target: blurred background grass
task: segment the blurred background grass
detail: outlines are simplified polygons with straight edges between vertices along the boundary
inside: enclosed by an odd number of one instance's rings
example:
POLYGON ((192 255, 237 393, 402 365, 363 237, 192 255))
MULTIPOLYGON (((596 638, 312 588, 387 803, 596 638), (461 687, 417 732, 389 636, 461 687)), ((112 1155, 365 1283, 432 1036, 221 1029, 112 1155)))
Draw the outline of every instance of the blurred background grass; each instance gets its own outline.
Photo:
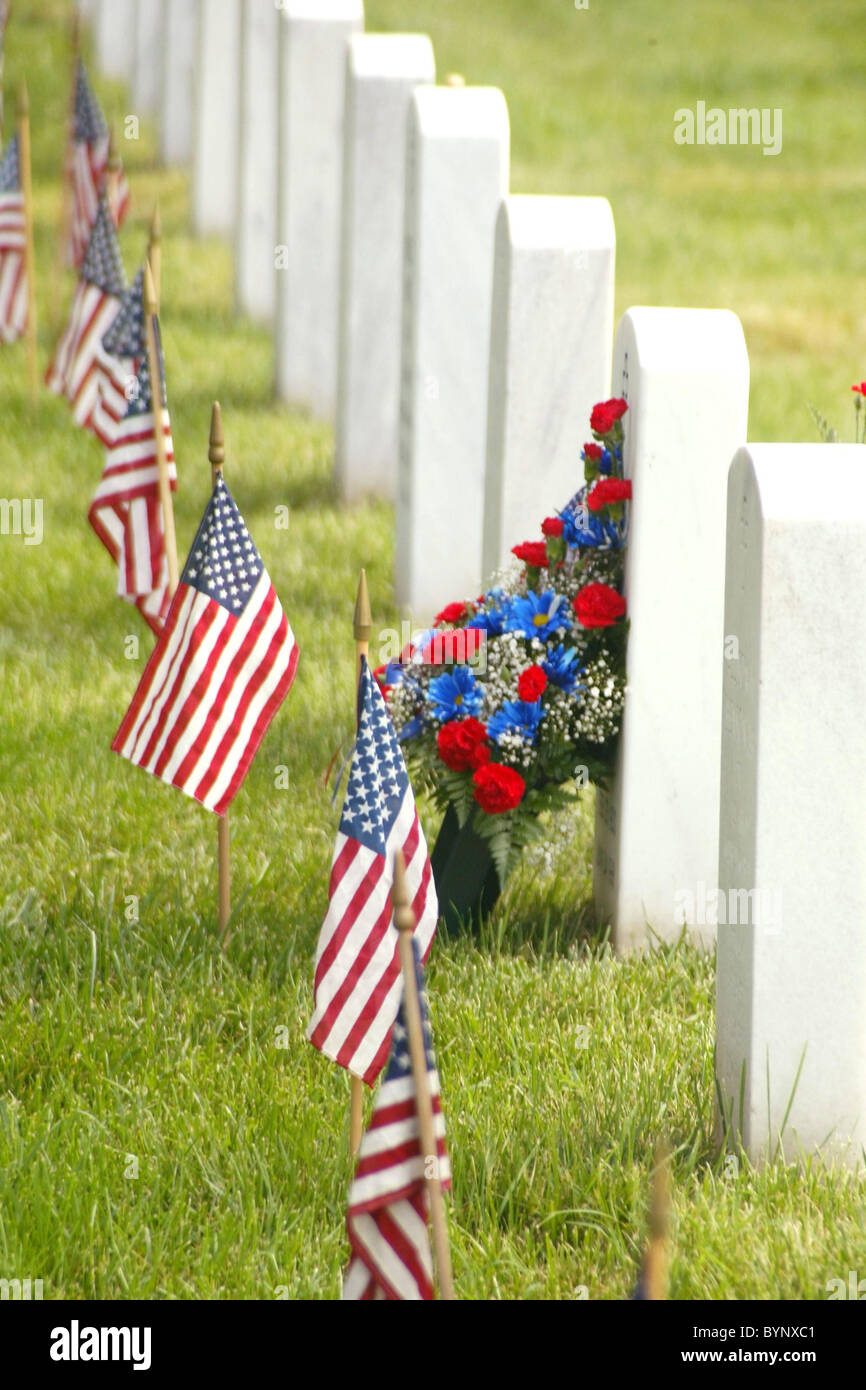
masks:
MULTIPOLYGON (((43 1277, 47 1297, 313 1297, 338 1295, 348 1177, 346 1079, 302 1041, 336 822, 323 773, 352 728, 352 610, 359 566, 367 566, 376 627, 397 622, 391 585, 393 513, 382 503, 342 510, 331 483, 332 437, 325 427, 271 403, 271 340, 233 315, 230 248, 189 237, 187 174, 158 168, 154 130, 143 121, 139 141, 121 139, 128 95, 93 72, 133 185, 133 213, 120 238, 129 274, 140 264, 156 197, 164 214, 163 331, 180 486, 177 498, 178 549, 185 555, 208 494, 207 434, 211 400, 223 402, 229 480, 289 614, 302 650, 298 677, 232 809, 234 924, 228 953, 216 949, 215 824, 199 806, 109 754, 109 745, 152 645, 136 614, 115 598, 113 568, 85 519, 104 461, 94 441, 71 426, 65 405, 43 393, 35 415, 28 404, 23 349, 0 351, 0 495, 44 498, 44 544, 0 537, 0 1277, 43 1277), (290 530, 275 529, 275 507, 290 506, 290 530), (138 659, 123 655, 128 634, 141 639, 138 659), (278 766, 289 767, 289 790, 275 787, 278 766)), ((644 1238, 648 1173, 658 1137, 673 1146, 672 1295, 679 1298, 826 1297, 826 1280, 866 1266, 861 1183, 819 1170, 727 1168, 713 1146, 713 958, 679 945, 638 961, 612 961, 590 909, 592 802, 527 857, 481 938, 437 942, 429 975, 455 1178, 451 1217, 458 1288, 465 1298, 624 1297, 633 1284, 644 1238)), ((751 438, 813 438, 808 399, 839 421, 863 368, 864 173, 857 143, 864 79, 855 43, 865 6, 701 1, 676 8, 634 1, 576 11, 566 0, 367 0, 367 26, 430 32, 440 71, 502 86, 511 109, 514 191, 607 195, 617 222, 617 312, 636 302, 732 307, 742 318, 753 364, 751 438), (673 112, 696 101, 783 109, 784 152, 674 145, 673 112)), ((70 7, 61 0, 16 0, 7 46, 7 114, 22 74, 31 86, 42 363, 72 295, 56 264, 70 7)))

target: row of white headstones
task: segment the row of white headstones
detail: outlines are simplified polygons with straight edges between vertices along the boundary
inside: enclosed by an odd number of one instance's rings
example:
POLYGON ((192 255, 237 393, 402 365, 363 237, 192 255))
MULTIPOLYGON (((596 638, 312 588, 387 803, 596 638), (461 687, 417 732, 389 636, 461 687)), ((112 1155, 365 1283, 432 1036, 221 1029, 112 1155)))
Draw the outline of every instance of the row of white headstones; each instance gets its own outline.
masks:
POLYGON ((435 84, 433 47, 424 35, 365 35, 359 0, 87 0, 103 71, 130 80, 136 110, 159 117, 165 161, 192 163, 194 230, 234 238, 237 309, 274 326, 277 395, 334 423, 338 486, 346 502, 374 492, 396 501, 396 597, 418 619, 467 594, 577 488, 590 406, 613 393, 627 398, 625 468, 635 487, 626 569, 629 686, 616 779, 597 799, 594 894, 619 950, 688 934, 717 947, 716 1069, 726 1120, 754 1158, 822 1150, 856 1164, 866 1145, 866 475, 861 445, 746 445, 750 365, 740 321, 724 310, 633 308, 613 331, 614 225, 605 198, 509 196, 509 121, 499 90, 435 84))

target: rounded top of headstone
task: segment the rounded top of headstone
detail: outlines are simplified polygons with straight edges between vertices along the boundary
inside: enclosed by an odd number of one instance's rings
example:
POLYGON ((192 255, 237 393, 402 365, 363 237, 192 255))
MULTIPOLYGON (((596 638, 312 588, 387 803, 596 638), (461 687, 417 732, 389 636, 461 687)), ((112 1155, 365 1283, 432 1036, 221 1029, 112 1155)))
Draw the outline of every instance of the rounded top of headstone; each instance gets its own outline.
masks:
POLYGON ((607 198, 555 195, 508 195, 503 200, 499 215, 512 245, 527 249, 554 249, 567 251, 571 246, 582 250, 608 248, 615 246, 615 230, 612 210, 607 198))
POLYGON ((351 72, 358 77, 375 77, 435 81, 435 58, 432 42, 426 34, 378 34, 358 33, 350 36, 348 43, 348 61, 351 72))
POLYGON ((702 374, 711 371, 729 376, 749 376, 749 360, 742 325, 737 315, 732 310, 673 307, 635 306, 626 311, 617 327, 617 345, 626 344, 644 369, 657 372, 682 374, 685 363, 693 363, 702 374))
POLYGON ((759 514, 767 520, 802 523, 810 528, 828 522, 835 526, 866 520, 866 451, 862 444, 810 442, 806 443, 774 443, 743 444, 736 452, 730 468, 729 487, 739 488, 756 496, 759 514), (833 476, 833 488, 815 488, 815 479, 833 476))
POLYGON ((420 86, 412 93, 411 110, 419 130, 424 136, 471 139, 476 138, 501 138, 509 133, 509 121, 507 105, 502 90, 485 86, 452 87, 420 86))

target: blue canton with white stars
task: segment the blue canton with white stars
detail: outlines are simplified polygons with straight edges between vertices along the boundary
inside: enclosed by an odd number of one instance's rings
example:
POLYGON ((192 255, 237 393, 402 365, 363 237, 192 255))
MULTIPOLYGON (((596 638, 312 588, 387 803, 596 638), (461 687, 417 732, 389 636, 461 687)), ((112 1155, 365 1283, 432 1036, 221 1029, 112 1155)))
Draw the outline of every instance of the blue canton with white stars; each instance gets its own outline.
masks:
POLYGON ((100 198, 99 207, 80 272, 81 278, 95 285, 104 292, 120 299, 126 288, 126 279, 113 221, 105 195, 100 198))
POLYGON ((237 618, 241 616, 264 569, 264 565, 224 480, 219 475, 181 578, 183 582, 218 603, 237 618))
MULTIPOLYGON (((130 396, 125 418, 144 415, 153 409, 153 394, 148 356, 145 354, 140 361, 136 377, 136 385, 130 396)), ((161 392, 163 408, 167 408, 164 360, 157 319, 154 319, 158 364, 161 380, 161 392)))
POLYGON ((392 721, 383 697, 366 661, 363 660, 359 689, 359 723, 354 755, 340 822, 340 831, 380 855, 386 855, 386 843, 409 784, 404 762, 392 721))
MULTIPOLYGON (((408 1033, 405 1014, 405 989, 403 992, 392 1034, 391 1050, 384 1078, 385 1082, 399 1080, 411 1073, 411 1062, 408 1033)), ((424 1043, 428 1073, 436 1068, 423 969, 418 957, 418 945, 413 937, 412 942, 415 963, 424 1043)))
POLYGON ((121 300, 121 306, 111 326, 102 339, 102 345, 106 352, 115 357, 140 357, 145 351, 143 307, 143 266, 129 287, 124 293, 121 300))
POLYGON ((78 141, 94 144, 98 140, 107 136, 109 132, 102 110, 89 82, 83 62, 79 60, 76 81, 74 112, 74 137, 78 141))
POLYGON ((0 193, 10 193, 20 191, 20 179, 18 149, 18 138, 16 133, 10 140, 0 162, 0 193))

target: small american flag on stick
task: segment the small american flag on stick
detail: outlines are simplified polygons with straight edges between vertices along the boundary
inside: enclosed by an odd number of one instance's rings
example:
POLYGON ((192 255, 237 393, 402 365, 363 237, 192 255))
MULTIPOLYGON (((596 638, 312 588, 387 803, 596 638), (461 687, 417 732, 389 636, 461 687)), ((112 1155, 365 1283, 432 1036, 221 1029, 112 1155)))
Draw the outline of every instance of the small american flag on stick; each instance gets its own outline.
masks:
POLYGON ((270 723, 293 682, 298 658, 297 644, 262 561, 225 482, 219 474, 163 627, 131 705, 112 744, 113 750, 221 815, 227 810, 270 723))
MULTIPOLYGON (((106 181, 110 150, 110 132, 102 110, 90 83, 83 61, 79 58, 76 66, 74 95, 66 160, 66 170, 70 193, 70 209, 66 251, 67 263, 77 270, 84 259, 106 181)), ((109 207, 118 228, 122 223, 129 206, 129 189, 120 169, 109 199, 109 207)))
POLYGON ((92 431, 106 447, 110 447, 115 439, 119 423, 126 415, 129 404, 130 383, 136 376, 142 359, 146 353, 143 306, 143 266, 129 287, 124 291, 116 317, 97 348, 95 361, 96 397, 90 424, 92 431))
POLYGON ((401 986, 397 934, 392 922, 391 896, 394 852, 401 850, 405 858, 408 888, 417 924, 416 935, 422 959, 426 959, 436 926, 438 907, 428 852, 403 757, 387 707, 366 660, 362 657, 358 699, 359 714, 357 740, 332 862, 328 911, 320 933, 315 966, 315 1006, 307 1038, 326 1055, 371 1085, 387 1060, 390 1035, 399 1004, 401 986))
POLYGON ((75 421, 84 428, 91 428, 93 413, 97 403, 99 380, 96 368, 101 340, 117 316, 126 281, 115 230, 107 202, 104 196, 100 201, 66 327, 59 341, 46 375, 46 383, 55 394, 67 396, 75 421))
MULTIPOLYGON (((376 1096, 370 1124, 363 1137, 348 1202, 347 1229, 353 1256, 343 1282, 343 1300, 403 1299, 426 1300, 434 1298, 433 1266, 428 1228, 428 1195, 415 1085, 411 1065, 405 996, 393 1027, 387 1069, 376 1096)), ((445 1125, 417 940, 411 942, 414 956, 440 1185, 442 1189, 451 1187, 450 1166, 445 1144, 445 1125)))
MULTIPOLYGON (((118 595, 135 604, 154 631, 161 632, 170 603, 168 566, 160 495, 153 390, 147 356, 141 359, 124 416, 119 422, 106 461, 104 472, 89 512, 89 520, 118 567, 118 595)), ((177 481, 172 439, 165 397, 164 368, 160 350, 159 361, 162 426, 171 489, 176 491, 177 481)))
POLYGON ((24 197, 21 182, 18 135, 9 141, 0 163, 0 341, 8 343, 16 340, 26 332, 28 320, 28 293, 25 256, 26 242, 26 227, 24 197))

